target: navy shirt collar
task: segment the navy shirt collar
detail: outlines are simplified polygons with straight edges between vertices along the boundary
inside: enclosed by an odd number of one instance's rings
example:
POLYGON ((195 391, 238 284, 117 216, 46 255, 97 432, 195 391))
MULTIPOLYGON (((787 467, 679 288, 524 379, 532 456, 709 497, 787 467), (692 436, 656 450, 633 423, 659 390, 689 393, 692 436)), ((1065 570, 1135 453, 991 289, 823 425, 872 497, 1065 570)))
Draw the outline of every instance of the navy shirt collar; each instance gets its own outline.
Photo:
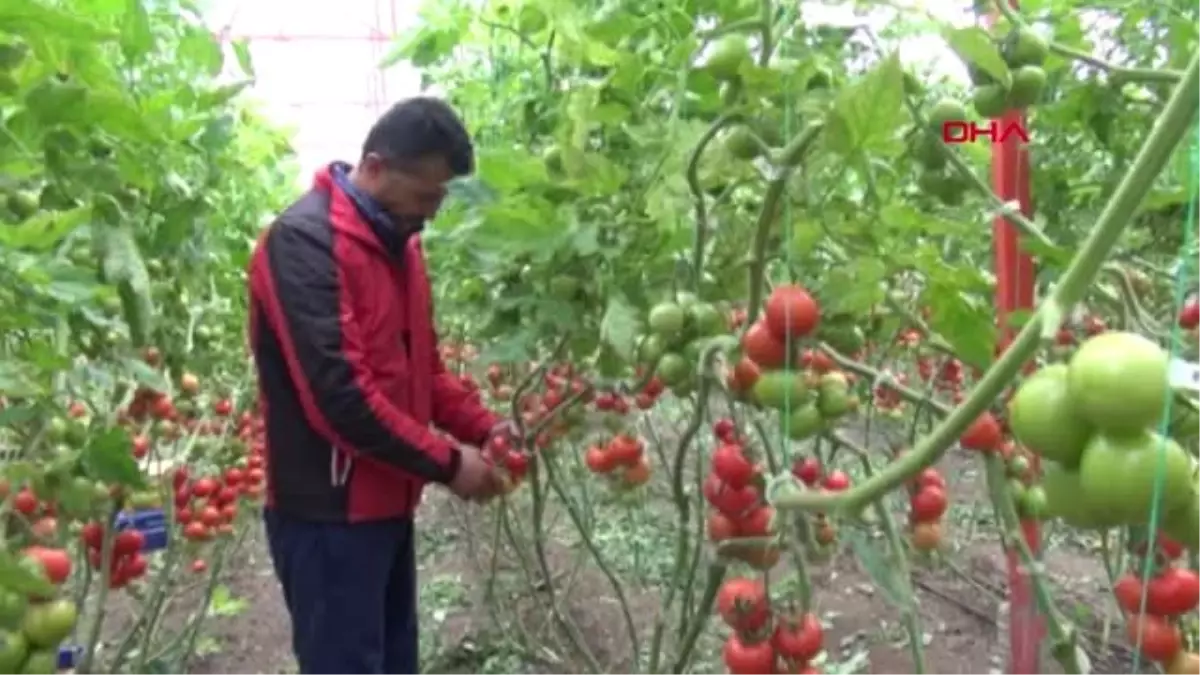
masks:
POLYGON ((353 184, 349 177, 351 166, 344 162, 334 162, 330 167, 330 173, 335 183, 354 204, 356 208, 389 253, 396 257, 402 257, 408 238, 417 233, 421 228, 402 230, 379 202, 353 184))

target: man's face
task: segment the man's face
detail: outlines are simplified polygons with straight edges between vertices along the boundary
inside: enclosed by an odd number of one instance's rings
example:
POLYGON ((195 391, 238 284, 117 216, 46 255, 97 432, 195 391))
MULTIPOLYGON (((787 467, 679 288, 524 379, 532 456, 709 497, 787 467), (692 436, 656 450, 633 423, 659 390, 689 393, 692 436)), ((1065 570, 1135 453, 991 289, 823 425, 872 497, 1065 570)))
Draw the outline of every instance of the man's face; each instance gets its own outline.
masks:
POLYGON ((424 159, 401 166, 369 153, 360 164, 360 171, 365 179, 367 190, 387 211, 400 227, 409 227, 415 229, 436 215, 446 194, 446 185, 453 178, 453 174, 446 162, 439 158, 424 159))

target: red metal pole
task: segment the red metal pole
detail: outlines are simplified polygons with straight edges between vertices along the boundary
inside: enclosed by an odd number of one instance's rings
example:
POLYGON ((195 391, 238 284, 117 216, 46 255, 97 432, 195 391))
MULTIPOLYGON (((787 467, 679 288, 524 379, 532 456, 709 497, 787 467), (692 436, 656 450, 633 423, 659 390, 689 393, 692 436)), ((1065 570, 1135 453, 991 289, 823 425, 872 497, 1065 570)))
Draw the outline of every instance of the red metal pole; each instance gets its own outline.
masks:
MULTIPOLYGON (((1002 339, 1010 338, 1013 329, 1007 323, 1013 311, 1032 309, 1034 298, 1034 265, 1031 255, 1020 251, 1019 234, 1014 225, 1001 215, 994 218, 994 265, 997 278, 996 299, 997 322, 1002 339)), ((1017 675, 1033 675, 1040 672, 1041 641, 1044 633, 1044 621, 1038 614, 1028 574, 1015 550, 1008 550, 1010 659, 1008 672, 1017 675)), ((1025 217, 1032 217, 1032 208, 1029 153, 1017 134, 1010 134, 1006 139, 992 145, 993 188, 998 196, 1005 201, 1016 201, 1025 217)), ((1022 524, 1023 536, 1035 555, 1040 551, 1040 534, 1038 522, 1026 519, 1022 524)), ((1025 116, 1019 111, 1010 109, 1000 120, 1000 129, 1018 124, 1027 129, 1025 116)), ((1017 8, 1017 0, 1010 0, 1012 7, 1017 8)))

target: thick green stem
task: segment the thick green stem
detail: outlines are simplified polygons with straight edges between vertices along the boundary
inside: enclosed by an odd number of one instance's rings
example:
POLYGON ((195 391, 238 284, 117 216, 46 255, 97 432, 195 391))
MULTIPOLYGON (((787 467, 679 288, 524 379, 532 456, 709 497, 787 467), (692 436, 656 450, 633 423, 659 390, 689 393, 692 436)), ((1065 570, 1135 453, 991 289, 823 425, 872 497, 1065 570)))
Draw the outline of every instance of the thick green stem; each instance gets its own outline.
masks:
POLYGON ((1013 380, 1039 347, 1048 311, 1056 328, 1065 308, 1070 308, 1083 299, 1112 249, 1180 141, 1188 134, 1197 112, 1197 100, 1200 96, 1200 66, 1194 53, 1185 74, 1123 179, 1101 214, 1093 231, 1048 299, 1018 335, 1010 347, 979 381, 969 397, 909 453, 873 477, 843 493, 822 493, 815 491, 796 491, 793 482, 789 494, 767 495, 776 508, 813 511, 858 513, 868 504, 901 486, 920 471, 936 462, 976 418, 985 411, 1013 380))

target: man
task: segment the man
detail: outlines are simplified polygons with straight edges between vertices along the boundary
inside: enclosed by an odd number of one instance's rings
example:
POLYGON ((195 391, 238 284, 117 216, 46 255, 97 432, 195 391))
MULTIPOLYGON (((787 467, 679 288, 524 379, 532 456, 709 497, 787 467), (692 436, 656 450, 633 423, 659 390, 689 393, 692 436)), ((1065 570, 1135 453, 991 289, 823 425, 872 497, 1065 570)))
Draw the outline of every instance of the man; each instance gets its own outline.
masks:
POLYGON ((335 163, 318 172, 313 188, 281 214, 260 239, 249 267, 250 337, 258 378, 267 441, 268 493, 265 521, 271 556, 293 624, 293 646, 302 673, 418 673, 418 640, 413 515, 426 482, 442 483, 462 499, 487 500, 501 488, 500 478, 477 449, 508 428, 446 370, 440 358, 431 315, 431 294, 418 233, 440 208, 449 179, 472 172, 473 148, 462 123, 446 103, 419 97, 395 105, 369 131, 358 166, 335 163), (433 425, 458 440, 457 444, 430 430, 433 425))

